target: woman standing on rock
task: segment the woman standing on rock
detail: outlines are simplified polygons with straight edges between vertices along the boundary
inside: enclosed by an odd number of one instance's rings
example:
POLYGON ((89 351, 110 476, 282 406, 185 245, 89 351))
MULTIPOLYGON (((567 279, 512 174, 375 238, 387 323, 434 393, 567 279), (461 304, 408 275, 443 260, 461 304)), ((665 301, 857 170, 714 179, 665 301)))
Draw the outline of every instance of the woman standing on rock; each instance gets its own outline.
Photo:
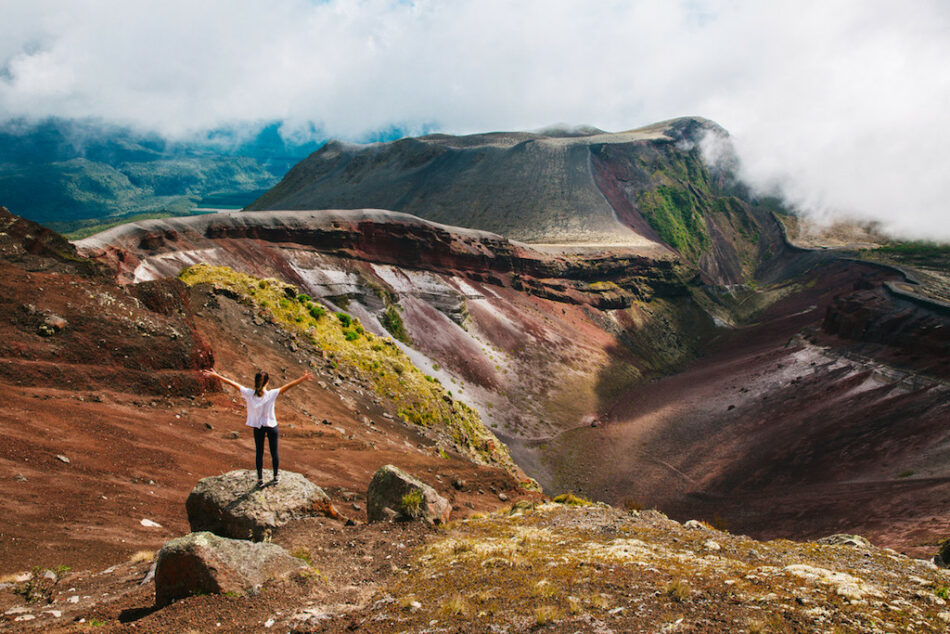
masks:
POLYGON ((256 467, 259 487, 263 486, 263 455, 265 434, 268 440, 273 470, 273 483, 278 484, 280 480, 279 472, 278 439, 277 421, 275 414, 275 402, 277 397, 285 391, 313 377, 309 371, 299 378, 277 389, 266 389, 269 379, 268 373, 259 370, 255 376, 254 389, 247 388, 219 374, 212 369, 204 370, 204 376, 214 377, 239 390, 246 402, 247 410, 247 418, 246 425, 253 428, 256 454, 256 467))

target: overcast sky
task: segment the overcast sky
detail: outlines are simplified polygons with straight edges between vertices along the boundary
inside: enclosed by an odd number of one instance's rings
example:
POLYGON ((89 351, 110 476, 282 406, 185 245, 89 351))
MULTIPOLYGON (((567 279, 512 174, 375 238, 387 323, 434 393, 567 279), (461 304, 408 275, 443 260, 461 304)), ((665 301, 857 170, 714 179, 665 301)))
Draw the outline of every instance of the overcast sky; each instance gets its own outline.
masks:
POLYGON ((555 123, 588 124, 616 132, 681 115, 700 115, 716 120, 733 134, 748 179, 762 188, 778 186, 809 214, 874 218, 907 236, 950 238, 950 4, 944 0, 703 1, 459 0, 400 2, 392 0, 178 1, 4 0, 0 13, 0 117, 94 117, 181 136, 214 127, 285 120, 285 134, 315 126, 321 135, 358 140, 393 126, 411 132, 436 130, 454 133, 510 129, 535 129, 555 123))

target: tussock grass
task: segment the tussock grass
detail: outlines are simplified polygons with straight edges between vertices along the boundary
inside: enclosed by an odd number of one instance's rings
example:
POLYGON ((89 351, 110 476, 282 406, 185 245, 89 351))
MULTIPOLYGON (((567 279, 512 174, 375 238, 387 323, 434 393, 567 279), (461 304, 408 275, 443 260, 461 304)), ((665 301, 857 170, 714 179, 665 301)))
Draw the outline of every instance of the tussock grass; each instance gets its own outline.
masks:
POLYGON ((535 624, 538 626, 542 626, 557 620, 561 619, 561 612, 559 607, 554 605, 542 605, 535 609, 534 614, 535 624))
POLYGON ((464 596, 460 594, 455 594, 441 604, 440 609, 440 613, 445 617, 469 617, 472 611, 471 606, 464 596))
POLYGON ((147 550, 139 550, 133 554, 130 558, 130 562, 134 564, 136 563, 149 562, 154 560, 155 555, 155 551, 147 550))

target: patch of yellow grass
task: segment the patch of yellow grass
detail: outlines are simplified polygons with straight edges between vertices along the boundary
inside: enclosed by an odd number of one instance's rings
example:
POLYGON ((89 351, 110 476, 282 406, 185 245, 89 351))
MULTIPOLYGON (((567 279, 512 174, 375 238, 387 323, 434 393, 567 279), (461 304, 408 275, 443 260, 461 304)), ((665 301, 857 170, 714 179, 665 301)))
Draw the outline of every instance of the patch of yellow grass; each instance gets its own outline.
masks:
POLYGON ((689 598, 692 592, 690 587, 683 580, 674 580, 668 584, 664 591, 665 595, 674 601, 681 602, 689 598))
POLYGON ((593 504, 590 500, 582 496, 579 496, 572 493, 565 493, 552 498, 554 503, 578 506, 588 506, 593 504))
POLYGON ((472 608, 468 601, 460 594, 455 594, 441 604, 440 609, 440 613, 445 617, 467 617, 471 614, 472 608))
POLYGON ((556 605, 544 605, 537 607, 534 611, 535 625, 542 626, 557 620, 561 618, 561 611, 556 605))
POLYGON ((140 550, 131 555, 130 562, 134 564, 138 563, 154 561, 155 551, 147 550, 140 550))

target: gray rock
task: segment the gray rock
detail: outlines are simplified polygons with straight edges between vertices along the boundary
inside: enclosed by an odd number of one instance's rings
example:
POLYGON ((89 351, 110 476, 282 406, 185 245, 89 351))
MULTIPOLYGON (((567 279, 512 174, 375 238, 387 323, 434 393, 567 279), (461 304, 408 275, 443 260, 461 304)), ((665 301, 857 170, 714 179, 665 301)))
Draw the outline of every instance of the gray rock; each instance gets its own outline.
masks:
POLYGON ((319 514, 313 506, 318 503, 330 501, 325 492, 298 473, 282 471, 280 485, 270 484, 258 488, 256 472, 249 470, 235 470, 219 476, 205 478, 199 481, 187 499, 186 508, 192 531, 209 531, 222 536, 243 539, 261 540, 271 530, 293 520, 319 514))
POLYGON ((243 540, 222 538, 209 532, 196 532, 167 542, 157 555, 155 577, 156 605, 166 605, 175 600, 196 594, 247 593, 269 580, 282 577, 308 566, 303 561, 291 556, 282 547, 269 543, 256 543, 243 540))
POLYGON ((61 454, 55 456, 57 460, 58 460, 64 463, 68 464, 70 463, 70 459, 66 456, 61 454))
POLYGON ((871 543, 865 538, 858 535, 844 534, 833 534, 816 540, 816 543, 824 545, 843 545, 862 548, 867 548, 871 547, 871 543))
POLYGON ((683 527, 688 530, 706 530, 706 526, 700 522, 694 519, 691 519, 684 523, 683 527))
POLYGON ((443 523, 447 522, 452 509, 447 499, 438 494, 433 488, 392 465, 384 465, 374 474, 367 491, 367 514, 369 522, 379 521, 387 519, 384 509, 388 508, 394 510, 401 519, 409 520, 420 519, 432 523, 443 523))

